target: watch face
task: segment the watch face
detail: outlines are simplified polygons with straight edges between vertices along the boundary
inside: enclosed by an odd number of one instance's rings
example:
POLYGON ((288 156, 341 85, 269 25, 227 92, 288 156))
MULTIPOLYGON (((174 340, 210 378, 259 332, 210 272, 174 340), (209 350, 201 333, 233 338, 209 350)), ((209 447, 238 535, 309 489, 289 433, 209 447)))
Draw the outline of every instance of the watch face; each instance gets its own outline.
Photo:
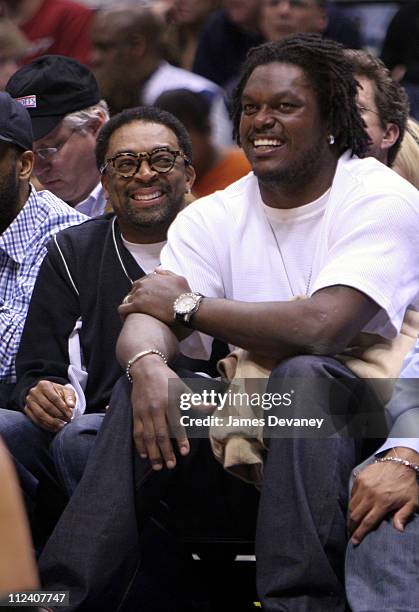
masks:
POLYGON ((178 300, 176 304, 176 312, 179 314, 186 314, 188 313, 195 307, 196 303, 196 297, 194 296, 185 295, 178 300))

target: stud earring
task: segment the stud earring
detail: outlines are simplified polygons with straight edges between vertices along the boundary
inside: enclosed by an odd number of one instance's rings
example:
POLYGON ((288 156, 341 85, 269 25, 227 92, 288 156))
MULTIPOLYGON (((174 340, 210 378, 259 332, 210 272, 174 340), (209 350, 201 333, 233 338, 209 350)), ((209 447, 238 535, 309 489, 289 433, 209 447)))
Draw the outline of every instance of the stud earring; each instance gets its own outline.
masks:
POLYGON ((327 139, 329 144, 332 145, 336 142, 335 141, 334 135, 330 134, 327 139))

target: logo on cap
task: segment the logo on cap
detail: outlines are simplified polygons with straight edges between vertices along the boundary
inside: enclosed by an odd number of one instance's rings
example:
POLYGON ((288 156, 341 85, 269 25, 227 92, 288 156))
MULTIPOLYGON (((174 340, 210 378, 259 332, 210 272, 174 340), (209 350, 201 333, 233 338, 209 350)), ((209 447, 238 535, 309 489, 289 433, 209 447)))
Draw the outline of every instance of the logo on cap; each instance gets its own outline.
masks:
POLYGON ((36 108, 37 104, 36 95, 27 95, 29 96, 25 96, 17 98, 16 97, 16 101, 23 105, 26 108, 36 108))

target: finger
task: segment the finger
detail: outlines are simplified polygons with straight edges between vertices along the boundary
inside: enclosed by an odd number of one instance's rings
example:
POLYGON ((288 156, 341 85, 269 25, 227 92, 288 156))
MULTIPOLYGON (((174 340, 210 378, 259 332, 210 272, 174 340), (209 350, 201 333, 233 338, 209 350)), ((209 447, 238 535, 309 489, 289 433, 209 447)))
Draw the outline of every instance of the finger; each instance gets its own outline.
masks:
POLYGON ((347 522, 349 533, 353 533, 357 528, 360 524, 364 518, 371 510, 373 506, 373 503, 361 498, 359 502, 355 503, 354 504, 354 500, 351 500, 348 510, 348 520, 347 522))
POLYGON ((61 420, 51 417, 43 411, 41 407, 36 405, 37 404, 33 404, 30 408, 27 404, 23 410, 30 420, 40 427, 48 431, 52 432, 56 432, 62 429, 65 424, 65 422, 61 420))
POLYGON ((362 519, 362 521, 352 535, 351 541, 354 545, 358 545, 370 531, 372 531, 378 524, 383 519, 387 512, 384 510, 380 510, 375 507, 362 519))
POLYGON ((165 412, 159 407, 151 407, 150 411, 152 416, 153 426, 156 438, 156 442, 164 461, 169 469, 175 468, 176 463, 176 458, 174 452, 172 443, 170 439, 168 427, 165 412))
POLYGON ((71 412, 71 417, 73 414, 73 410, 76 404, 76 395, 74 390, 70 388, 66 387, 62 387, 62 392, 63 398, 67 406, 70 408, 71 412))
POLYGON ((398 531, 403 532, 406 524, 417 508, 417 504, 414 502, 408 502, 394 514, 393 521, 393 525, 398 531))
POLYGON ((163 459, 156 441, 156 436, 154 428, 152 419, 148 416, 143 418, 143 437, 146 448, 147 455, 151 463, 154 470, 158 470, 162 469, 163 465, 163 459))
POLYGON ((148 456, 147 451, 144 440, 143 433, 143 425, 141 420, 135 418, 134 423, 134 440, 137 451, 141 458, 146 459, 148 456))
MULTIPOLYGON (((67 418, 67 420, 71 420, 72 414, 72 410, 67 404, 64 398, 64 388, 62 385, 52 384, 48 384, 41 387, 43 394, 47 398, 48 402, 58 410, 59 414, 54 416, 62 417, 63 416, 67 418)), ((51 414, 54 413, 49 410, 47 411, 51 414)), ((44 406, 43 402, 41 406, 44 406)), ((48 405, 46 403, 45 407, 48 405)))
POLYGON ((50 417, 65 421, 66 422, 70 422, 71 418, 66 415, 55 406, 55 404, 51 403, 47 397, 39 394, 35 395, 30 393, 27 397, 26 402, 27 406, 31 408, 36 407, 40 408, 43 412, 49 415, 50 417))

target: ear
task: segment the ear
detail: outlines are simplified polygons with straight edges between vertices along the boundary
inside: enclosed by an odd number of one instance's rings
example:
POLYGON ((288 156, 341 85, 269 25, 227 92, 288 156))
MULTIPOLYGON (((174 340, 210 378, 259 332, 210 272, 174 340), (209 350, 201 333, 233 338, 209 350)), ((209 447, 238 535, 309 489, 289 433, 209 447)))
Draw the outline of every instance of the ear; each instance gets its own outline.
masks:
POLYGON ((185 168, 185 179, 187 192, 191 192, 192 188, 193 185, 195 181, 196 175, 195 171, 192 165, 188 164, 187 164, 185 168))
POLYGON ((87 126, 87 130, 89 131, 96 137, 107 119, 105 115, 102 111, 99 111, 96 117, 90 120, 87 126))
POLYGON ((321 33, 325 31, 328 25, 329 19, 327 12, 324 8, 319 7, 318 14, 316 21, 316 32, 321 33))
POLYGON ((108 178, 106 174, 101 174, 100 179, 103 188, 104 190, 106 200, 107 199, 109 198, 109 189, 108 178))
POLYGON ((28 150, 23 152, 20 156, 18 160, 17 167, 18 176, 19 180, 24 181, 29 181, 33 171, 35 157, 33 151, 28 150))
POLYGON ((381 149, 390 149, 397 141, 400 135, 399 129, 397 125, 393 123, 388 123, 385 130, 381 143, 381 149))

